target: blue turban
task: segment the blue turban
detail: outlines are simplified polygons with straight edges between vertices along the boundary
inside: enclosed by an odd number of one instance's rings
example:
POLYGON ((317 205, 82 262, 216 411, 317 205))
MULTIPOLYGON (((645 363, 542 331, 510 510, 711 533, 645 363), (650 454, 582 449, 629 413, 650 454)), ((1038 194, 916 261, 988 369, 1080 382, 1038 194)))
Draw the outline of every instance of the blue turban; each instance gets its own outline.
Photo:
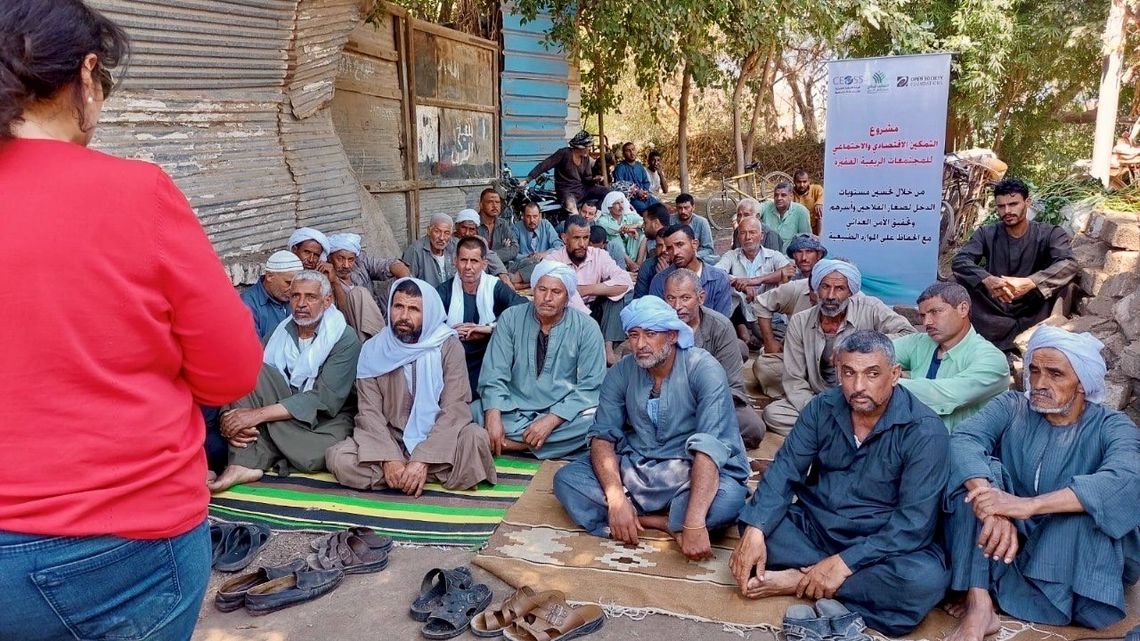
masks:
POLYGON ((634 300, 622 310, 620 316, 622 322, 623 330, 628 334, 632 328, 640 328, 655 331, 678 331, 678 346, 684 350, 694 345, 694 336, 691 328, 677 316, 677 312, 660 298, 653 295, 648 295, 634 300))
POLYGON ((1075 372, 1084 390, 1087 402, 1100 403, 1104 401, 1106 393, 1105 382, 1106 364, 1100 352, 1104 344, 1090 333, 1074 333, 1057 327, 1042 325, 1034 333, 1029 341, 1024 361, 1024 385, 1026 397, 1030 395, 1029 371, 1034 351, 1041 348, 1053 348, 1064 354, 1075 372))
POLYGON ((786 249, 786 253, 789 257, 793 256, 795 252, 805 250, 811 250, 820 252, 820 258, 826 257, 827 253, 827 249, 820 241, 817 236, 805 233, 796 235, 791 241, 786 249))
POLYGON ((844 261, 829 259, 821 259, 814 266, 811 274, 810 283, 812 290, 817 291, 823 278, 834 272, 838 272, 845 276, 852 294, 857 294, 861 289, 861 273, 855 265, 844 261))
POLYGON ((532 272, 530 283, 532 289, 536 288, 537 284, 542 277, 551 276, 560 279, 564 284, 567 290, 568 295, 572 298, 577 291, 577 279, 575 271, 567 265, 563 263, 548 259, 544 259, 535 266, 532 272))

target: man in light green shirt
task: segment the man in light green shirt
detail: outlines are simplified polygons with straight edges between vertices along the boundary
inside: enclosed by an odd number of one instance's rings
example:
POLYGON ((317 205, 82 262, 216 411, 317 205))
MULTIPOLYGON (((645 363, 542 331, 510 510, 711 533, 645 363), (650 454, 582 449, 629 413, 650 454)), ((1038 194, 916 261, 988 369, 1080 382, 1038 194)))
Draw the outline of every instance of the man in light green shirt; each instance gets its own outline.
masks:
POLYGON ((776 232, 780 239, 780 250, 785 251, 792 238, 799 234, 811 234, 809 211, 802 205, 793 201, 791 186, 787 183, 780 183, 773 189, 773 200, 761 203, 759 215, 764 225, 776 232))
POLYGON ((1001 351, 975 331, 970 322, 970 297, 966 289, 957 283, 939 282, 927 288, 918 299, 918 308, 926 332, 894 338, 896 354, 899 363, 908 375, 898 382, 942 418, 948 430, 953 431, 958 424, 981 409, 989 400, 1007 390, 1009 386, 1009 371, 1007 359, 1001 351))

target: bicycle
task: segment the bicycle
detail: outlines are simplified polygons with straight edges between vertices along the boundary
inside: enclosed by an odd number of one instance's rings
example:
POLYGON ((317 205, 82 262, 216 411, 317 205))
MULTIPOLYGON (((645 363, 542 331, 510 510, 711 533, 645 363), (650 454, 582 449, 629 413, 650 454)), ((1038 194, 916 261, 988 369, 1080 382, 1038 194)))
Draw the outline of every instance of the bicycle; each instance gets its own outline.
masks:
POLYGON ((992 184, 987 178, 989 167, 970 158, 964 158, 956 154, 947 154, 944 163, 943 191, 940 212, 940 253, 947 252, 970 233, 977 223, 979 217, 988 207, 988 189, 992 184))
POLYGON ((737 206, 742 198, 756 198, 751 194, 738 187, 740 181, 747 178, 752 180, 756 193, 770 195, 756 199, 762 202, 769 199, 771 193, 776 185, 785 182, 791 185, 792 179, 788 174, 778 171, 770 172, 761 177, 756 173, 760 163, 752 163, 744 167, 750 172, 726 177, 724 167, 718 168, 720 192, 709 197, 705 204, 705 217, 715 230, 725 230, 734 228, 737 206))

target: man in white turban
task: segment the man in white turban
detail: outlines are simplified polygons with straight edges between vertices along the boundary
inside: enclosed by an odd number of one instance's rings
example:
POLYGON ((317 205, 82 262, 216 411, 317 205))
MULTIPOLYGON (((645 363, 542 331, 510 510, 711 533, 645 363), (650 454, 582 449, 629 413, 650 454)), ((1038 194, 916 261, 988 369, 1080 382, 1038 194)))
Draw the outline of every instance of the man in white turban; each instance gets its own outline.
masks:
POLYGON ((382 281, 384 290, 392 279, 410 276, 410 270, 398 259, 376 259, 362 250, 360 235, 353 233, 337 233, 329 236, 329 263, 332 269, 335 301, 338 307, 345 315, 349 325, 357 331, 358 338, 363 342, 379 333, 385 324, 382 311, 374 293, 374 281, 382 281))
POLYGON ((301 260, 305 269, 310 270, 317 270, 320 263, 327 262, 330 249, 328 237, 318 230, 303 226, 292 233, 287 242, 287 248, 301 260))
POLYGON ((483 481, 496 482, 494 463, 484 431, 471 420, 471 394, 467 378, 463 349, 455 331, 447 325, 445 309, 436 291, 425 281, 405 277, 394 284, 389 305, 389 324, 363 346, 357 371, 358 412, 352 436, 330 447, 325 454, 326 465, 341 484, 358 489, 397 489, 409 495, 420 496, 427 482, 437 482, 449 489, 471 489, 483 481))
MULTIPOLYGON (((783 435, 788 434, 802 410, 814 395, 839 385, 836 368, 833 361, 836 343, 846 335, 858 330, 873 330, 892 337, 915 333, 915 329, 908 321, 878 299, 861 294, 861 274, 856 266, 843 260, 822 259, 815 264, 809 283, 819 302, 815 306, 795 314, 789 319, 782 351, 782 371, 765 373, 764 379, 782 380, 785 398, 777 400, 765 407, 762 417, 768 430, 783 435)), ((774 359, 765 359, 765 365, 780 370, 774 359)))
POLYGON ((1103 344, 1089 333, 1077 334, 1051 326, 1040 326, 1030 338, 1025 359, 1025 393, 1009 391, 991 400, 982 410, 959 425, 951 437, 947 532, 952 569, 951 590, 966 592, 966 598, 952 612, 962 619, 948 641, 978 641, 999 629, 996 608, 1021 620, 1052 625, 1073 624, 1100 629, 1125 617, 1124 590, 1140 577, 1140 433, 1132 419, 1104 405, 1106 364, 1100 354, 1103 344))
POLYGON ((304 269, 293 278, 290 293, 291 314, 277 326, 266 342, 261 373, 254 391, 224 410, 220 422, 222 436, 229 442, 228 465, 220 476, 207 486, 214 492, 223 491, 235 485, 259 480, 265 470, 313 472, 324 470, 324 450, 348 436, 352 429, 353 409, 346 404, 353 386, 361 346, 356 334, 333 304, 331 283, 322 273, 304 269))
POLYGON ((290 287, 293 279, 303 268, 302 261, 292 253, 282 250, 271 255, 264 266, 263 273, 256 283, 242 292, 241 299, 251 311, 259 337, 264 341, 289 314, 290 287))
POLYGON ((499 316, 487 350, 479 380, 481 400, 472 407, 475 417, 483 423, 494 452, 529 452, 540 458, 561 458, 585 449, 585 437, 598 402, 599 387, 605 374, 605 361, 601 332, 589 316, 568 305, 577 288, 575 272, 568 265, 545 259, 537 265, 532 274, 533 302, 510 307, 499 316))
POLYGON ((686 558, 698 561, 712 557, 709 532, 732 526, 744 502, 750 470, 736 418, 731 391, 723 368, 711 354, 694 346, 693 331, 663 299, 649 295, 633 301, 620 313, 631 351, 608 371, 602 386, 597 413, 589 433, 590 455, 560 469, 554 480, 554 492, 572 519, 593 535, 611 538, 629 545, 638 545, 639 533, 647 527, 672 534, 686 558))

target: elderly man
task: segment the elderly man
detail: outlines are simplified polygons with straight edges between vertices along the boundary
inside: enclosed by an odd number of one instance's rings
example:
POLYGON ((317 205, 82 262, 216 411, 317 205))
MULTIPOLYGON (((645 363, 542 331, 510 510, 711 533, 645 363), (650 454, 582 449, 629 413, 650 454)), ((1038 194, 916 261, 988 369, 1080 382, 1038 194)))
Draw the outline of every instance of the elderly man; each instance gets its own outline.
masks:
POLYGON ((646 239, 646 257, 638 269, 633 295, 636 299, 648 294, 652 280, 658 271, 665 269, 671 263, 664 251, 658 251, 657 236, 664 229, 673 224, 672 217, 667 208, 662 204, 658 203, 648 208, 643 215, 644 224, 643 229, 646 239))
POLYGON ((454 265, 453 261, 454 247, 452 240, 454 229, 454 222, 448 214, 439 213, 430 217, 427 235, 408 245, 403 254, 402 262, 408 266, 413 277, 423 280, 434 287, 438 285, 454 275, 454 265))
POLYGON ((926 331, 897 338, 894 343, 899 365, 910 375, 899 382, 926 405, 941 416, 948 430, 953 431, 958 424, 981 409, 989 400, 1009 388, 1009 366, 1004 354, 976 332, 970 324, 970 300, 968 292, 959 284, 940 282, 929 286, 917 299, 918 311, 926 331))
POLYGON ((1078 265, 1073 256, 1069 235, 1062 227, 1043 222, 1031 221, 1027 218, 1030 202, 1028 185, 1017 179, 1006 179, 994 186, 995 205, 1000 219, 997 223, 980 227, 954 257, 952 267, 956 280, 971 292, 973 321, 978 332, 1005 352, 1014 349, 1014 338, 1049 315, 1053 300, 1078 274, 1078 265))
POLYGON ((621 149, 622 159, 614 166, 614 181, 632 183, 634 187, 630 200, 630 204, 639 214, 643 212, 651 205, 659 201, 652 194, 649 173, 637 158, 637 148, 633 142, 625 142, 621 149))
POLYGON ((939 418, 904 388, 895 386, 901 375, 890 340, 883 334, 863 329, 846 335, 837 345, 837 366, 841 371, 841 388, 827 390, 809 403, 739 517, 745 528, 729 563, 743 597, 793 596, 836 599, 878 631, 893 638, 910 632, 943 599, 950 577, 944 552, 936 540, 945 485, 949 472, 949 437, 939 418))
POLYGON ((731 321, 718 312, 703 306, 705 296, 697 275, 688 269, 675 270, 667 277, 665 288, 665 302, 676 311, 677 316, 692 330, 696 346, 712 354, 724 370, 732 393, 736 417, 746 449, 752 449, 758 446, 765 434, 765 427, 745 391, 742 372, 743 362, 748 356, 747 346, 735 336, 731 321))
POLYGON ((691 194, 681 193, 675 199, 676 210, 679 223, 691 226, 698 241, 698 256, 701 260, 712 263, 717 260, 714 245, 714 240, 710 224, 707 219, 695 213, 695 200, 691 194))
POLYGON ((751 305, 756 296, 790 280, 796 273, 795 265, 782 253, 762 246, 764 234, 761 222, 752 216, 740 221, 737 229, 741 247, 727 251, 716 265, 727 273, 733 290, 735 304, 731 317, 739 337, 746 342, 754 341, 754 336, 759 336, 759 330, 756 325, 757 317, 751 305))
POLYGON ((318 230, 303 226, 292 233, 287 242, 288 249, 298 257, 306 270, 315 270, 320 271, 319 267, 327 261, 330 248, 327 236, 318 230))
POLYGON ((590 224, 581 216, 571 216, 566 223, 566 230, 563 235, 565 246, 551 253, 548 259, 571 267, 575 275, 577 299, 571 296, 570 306, 588 314, 599 324, 604 340, 607 363, 613 360, 612 353, 613 343, 624 339, 624 333, 621 328, 620 313, 633 286, 629 273, 615 262, 606 251, 590 246, 590 224))
POLYGON ((855 266, 843 261, 823 259, 815 265, 810 284, 819 301, 816 306, 796 314, 789 320, 783 348, 782 379, 785 396, 764 408, 763 419, 769 430, 784 435, 790 431, 800 413, 813 396, 839 384, 838 370, 833 359, 836 344, 846 335, 857 330, 873 330, 893 337, 914 333, 914 326, 875 297, 858 296, 861 288, 861 274, 855 266))
POLYGON ((733 303, 732 290, 727 273, 720 268, 703 263, 697 256, 698 243, 692 230, 688 225, 674 224, 658 233, 658 251, 663 252, 671 264, 653 277, 648 294, 663 297, 665 280, 676 269, 688 269, 699 275, 701 286, 706 294, 706 306, 726 316, 732 315, 733 303))
MULTIPOLYGON (((746 218, 754 217, 760 220, 761 202, 753 198, 745 197, 738 202, 735 214, 732 248, 739 248, 739 223, 746 218)), ((778 251, 783 250, 779 236, 761 220, 763 232, 763 239, 762 243, 764 247, 778 251)))
POLYGON ((362 342, 378 334, 385 325, 384 318, 373 292, 373 280, 387 281, 395 277, 407 277, 411 271, 398 259, 381 260, 367 255, 361 248, 361 236, 354 233, 338 233, 329 236, 330 251, 329 260, 337 279, 333 280, 334 290, 334 300, 344 314, 349 325, 357 331, 358 337, 362 342))
POLYGON ((483 481, 497 482, 493 458, 484 431, 471 420, 471 400, 460 343, 455 331, 446 325, 444 306, 428 283, 406 277, 395 282, 388 307, 390 322, 381 333, 363 345, 357 370, 358 411, 352 436, 330 447, 325 454, 327 468, 341 484, 361 490, 396 489, 413 496, 420 496, 427 481, 437 482, 449 489, 469 490, 483 481))
POLYGON ((290 285, 293 279, 303 268, 302 261, 291 252, 285 250, 276 252, 269 257, 264 266, 262 275, 257 282, 242 292, 240 298, 251 311, 259 337, 264 341, 289 314, 290 285))
MULTIPOLYGON (((469 237, 476 237, 486 239, 479 234, 480 214, 472 209, 464 209, 457 213, 455 220, 455 237, 452 241, 451 250, 454 251, 458 239, 469 237)), ((487 255, 488 266, 486 271, 493 276, 497 276, 507 284, 511 284, 509 274, 504 262, 496 252, 490 251, 487 255)))
POLYGON ((519 248, 519 242, 510 226, 499 222, 502 208, 502 199, 499 193, 493 188, 485 188, 480 194, 478 206, 479 222, 477 230, 479 235, 487 242, 490 249, 497 254, 503 264, 510 264, 518 254, 519 248))
POLYGON ((647 528, 670 532, 687 558, 694 560, 712 558, 709 531, 723 529, 734 523, 747 493, 746 483, 750 470, 732 408, 731 393, 723 370, 705 350, 695 348, 692 330, 660 299, 649 295, 635 301, 621 313, 633 352, 608 371, 602 389, 597 414, 590 430, 590 460, 581 459, 562 468, 555 476, 553 491, 572 519, 591 534, 637 546, 640 532, 647 528))
POLYGON ((267 340, 263 356, 264 364, 254 391, 225 410, 221 416, 221 433, 229 442, 229 463, 221 475, 207 486, 214 492, 221 492, 235 485, 259 480, 265 470, 314 472, 324 470, 325 450, 348 436, 353 427, 352 410, 345 405, 353 386, 361 346, 356 334, 333 304, 332 285, 322 273, 304 269, 293 278, 290 297, 291 316, 281 322, 267 340))
POLYGON ((824 192, 822 185, 811 183, 809 174, 805 169, 798 169, 793 176, 793 189, 792 196, 794 202, 803 205, 810 215, 811 233, 818 236, 822 231, 823 201, 824 192))
POLYGON ((1125 617, 1124 589, 1140 576, 1140 433, 1130 418, 1102 404, 1105 397, 1105 363, 1100 354, 1103 344, 1090 334, 1078 334, 1043 325, 1031 336, 1025 356, 1025 393, 1007 392, 990 401, 981 411, 958 426, 951 438, 947 531, 952 567, 951 589, 966 592, 965 602, 952 610, 962 619, 948 641, 978 641, 1000 628, 994 607, 1022 620, 1053 625, 1076 624, 1092 628, 1105 627, 1125 617))
POLYGON ((808 234, 800 234, 795 236, 786 248, 785 252, 795 265, 796 271, 791 280, 809 280, 814 264, 827 256, 827 250, 816 235, 808 234))
POLYGON ((779 183, 774 187, 772 200, 762 203, 759 214, 763 224, 775 231, 779 238, 781 251, 786 248, 796 234, 807 234, 812 233, 810 222, 810 214, 804 206, 792 200, 792 187, 786 183, 779 183))
POLYGON ((481 400, 471 406, 475 417, 483 423, 493 452, 528 452, 541 459, 566 457, 585 449, 585 433, 592 421, 605 368, 603 341, 596 324, 585 314, 569 307, 570 297, 577 287, 574 269, 547 259, 539 264, 532 275, 533 302, 509 308, 500 315, 489 345, 479 382, 481 400))
POLYGON ((478 398, 477 388, 485 352, 498 318, 508 307, 527 303, 526 299, 516 293, 513 287, 486 273, 487 256, 489 252, 481 238, 469 237, 458 240, 455 254, 456 276, 438 286, 437 291, 446 312, 445 321, 456 333, 464 349, 469 382, 474 398, 478 398))

